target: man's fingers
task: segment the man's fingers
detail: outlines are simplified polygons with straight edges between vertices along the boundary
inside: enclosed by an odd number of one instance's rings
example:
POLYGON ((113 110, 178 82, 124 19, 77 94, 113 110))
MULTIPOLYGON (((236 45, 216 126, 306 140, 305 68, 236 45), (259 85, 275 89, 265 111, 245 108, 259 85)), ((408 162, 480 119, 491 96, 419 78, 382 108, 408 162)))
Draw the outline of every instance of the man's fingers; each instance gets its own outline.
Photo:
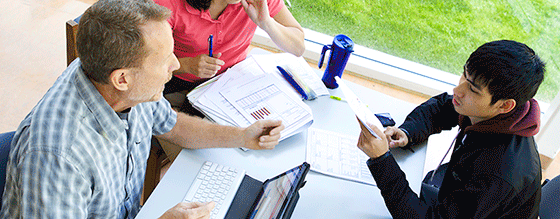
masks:
POLYGON ((275 127, 269 131, 268 135, 272 136, 276 135, 280 136, 278 138, 280 137, 281 131, 282 131, 286 128, 285 127, 282 123, 280 125, 275 127))
POLYGON ((194 203, 196 204, 191 206, 193 206, 193 208, 186 210, 189 211, 189 215, 194 216, 194 218, 204 218, 209 215, 212 210, 215 206, 215 202, 209 202, 205 203, 194 203))
MULTIPOLYGON (((266 149, 272 149, 278 144, 278 140, 279 140, 281 136, 280 132, 284 129, 284 125, 283 125, 280 120, 280 125, 273 128, 271 127, 265 127, 265 129, 263 133, 259 138, 259 146, 266 149)), ((276 125, 279 123, 273 122, 272 125, 276 125)))
POLYGON ((281 120, 260 120, 258 121, 261 128, 265 130, 263 133, 265 135, 275 135, 280 133, 284 128, 284 127, 281 120))
POLYGON ((264 135, 259 137, 259 142, 261 145, 261 143, 278 142, 278 140, 279 140, 281 136, 280 133, 276 133, 278 134, 270 135, 264 135))
POLYGON ((272 142, 264 142, 266 143, 260 142, 259 145, 262 149, 267 149, 271 150, 274 149, 278 142, 276 141, 272 142))
POLYGON ((188 209, 199 207, 202 204, 199 202, 184 202, 183 201, 182 206, 188 209))
POLYGON ((276 127, 282 124, 282 121, 280 120, 259 120, 259 121, 263 127, 276 127))
POLYGON ((273 134, 269 133, 273 131, 271 131, 267 134, 264 134, 259 137, 259 142, 267 142, 278 141, 278 140, 281 136, 280 132, 274 132, 273 134))

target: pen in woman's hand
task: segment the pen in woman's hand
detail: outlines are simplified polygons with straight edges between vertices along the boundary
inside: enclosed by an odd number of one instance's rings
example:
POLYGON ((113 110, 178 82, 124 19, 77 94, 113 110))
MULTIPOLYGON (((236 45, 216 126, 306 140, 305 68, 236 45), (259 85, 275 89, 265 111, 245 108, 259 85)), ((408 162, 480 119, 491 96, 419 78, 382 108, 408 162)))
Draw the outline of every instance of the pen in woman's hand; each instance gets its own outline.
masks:
POLYGON ((213 57, 213 36, 211 33, 208 39, 208 45, 209 53, 209 57, 213 57))

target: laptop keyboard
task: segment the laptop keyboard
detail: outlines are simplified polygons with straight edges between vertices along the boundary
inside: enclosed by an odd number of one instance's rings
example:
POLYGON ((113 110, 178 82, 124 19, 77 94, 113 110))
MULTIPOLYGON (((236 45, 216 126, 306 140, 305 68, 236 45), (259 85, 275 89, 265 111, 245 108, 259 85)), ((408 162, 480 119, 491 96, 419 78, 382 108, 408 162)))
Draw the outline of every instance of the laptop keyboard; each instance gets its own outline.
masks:
POLYGON ((199 171, 194 181, 186 195, 183 201, 188 202, 205 202, 214 201, 216 204, 211 213, 210 218, 224 218, 245 174, 245 171, 232 168, 208 161, 206 161, 199 171))

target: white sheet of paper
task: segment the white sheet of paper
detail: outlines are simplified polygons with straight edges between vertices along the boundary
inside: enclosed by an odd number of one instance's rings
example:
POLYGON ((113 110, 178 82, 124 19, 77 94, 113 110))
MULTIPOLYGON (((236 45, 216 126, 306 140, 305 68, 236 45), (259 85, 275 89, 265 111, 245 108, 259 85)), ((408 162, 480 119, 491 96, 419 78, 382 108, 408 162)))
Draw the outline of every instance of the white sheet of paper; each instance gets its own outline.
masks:
POLYGON ((205 98, 201 98, 205 93, 206 91, 210 89, 213 85, 221 76, 221 75, 213 78, 205 82, 197 87, 187 94, 188 99, 194 107, 204 114, 210 120, 222 125, 230 125, 235 126, 236 124, 232 122, 228 115, 219 109, 214 103, 209 100, 205 98))
POLYGON ((221 90, 227 89, 228 86, 242 82, 252 80, 257 76, 265 74, 258 66, 252 57, 248 57, 248 58, 229 69, 215 82, 210 87, 203 95, 203 98, 199 98, 199 103, 205 106, 208 112, 213 112, 212 117, 217 117, 223 120, 228 120, 230 124, 233 123, 240 127, 246 127, 253 123, 244 118, 237 109, 234 108, 220 93, 221 90))
POLYGON ((257 119, 277 119, 282 120, 286 128, 282 131, 280 141, 306 129, 312 124, 313 120, 311 109, 304 103, 299 98, 297 94, 283 78, 275 78, 281 73, 268 72, 264 72, 259 64, 253 56, 249 56, 243 61, 237 64, 204 86, 198 87, 188 94, 189 99, 197 109, 201 110, 207 117, 216 122, 223 125, 232 125, 240 127, 246 127, 254 123, 257 119), (259 103, 265 108, 243 108, 238 105, 234 106, 236 98, 242 98, 246 95, 251 95, 252 88, 262 86, 262 84, 271 84, 277 87, 278 93, 269 97, 262 96, 252 100, 259 103), (246 112, 246 110, 254 110, 251 112, 246 112), (266 108, 269 112, 264 111, 266 108))
POLYGON ((243 115, 244 119, 248 120, 250 124, 262 119, 266 119, 281 120, 286 128, 281 132, 282 138, 290 136, 298 130, 302 126, 312 121, 312 117, 311 110, 308 106, 298 99, 292 97, 281 91, 288 89, 277 82, 273 75, 265 74, 252 80, 233 85, 221 91, 220 94, 243 115))
POLYGON ((337 75, 335 79, 339 86, 343 92, 347 102, 361 123, 367 128, 370 133, 377 138, 381 138, 366 124, 372 124, 376 126, 383 132, 384 128, 378 118, 369 110, 365 104, 360 101, 360 100, 350 89, 337 75))
MULTIPOLYGON (((282 53, 278 54, 254 55, 253 57, 257 62, 263 71, 267 73, 272 73, 278 78, 285 82, 288 87, 292 86, 285 80, 276 66, 283 66, 292 69, 292 71, 297 71, 298 75, 305 83, 309 88, 315 92, 317 96, 329 95, 328 89, 326 87, 319 77, 309 65, 303 57, 297 57, 291 54, 287 53, 282 53)), ((291 88, 297 96, 299 96, 295 90, 291 88)))
POLYGON ((373 178, 365 162, 370 158, 357 147, 358 136, 345 135, 335 132, 312 128, 308 128, 306 156, 306 160, 311 166, 311 170, 324 174, 344 179, 375 185, 373 178))

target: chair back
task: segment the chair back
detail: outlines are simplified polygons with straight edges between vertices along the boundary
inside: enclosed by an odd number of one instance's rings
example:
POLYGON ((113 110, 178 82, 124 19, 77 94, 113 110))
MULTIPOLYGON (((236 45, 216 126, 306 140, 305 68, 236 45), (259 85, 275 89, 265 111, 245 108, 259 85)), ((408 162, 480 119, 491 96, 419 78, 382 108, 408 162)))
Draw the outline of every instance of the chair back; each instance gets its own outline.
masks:
POLYGON ((546 183, 542 188, 539 215, 540 219, 555 219, 560 218, 560 175, 554 178, 546 183))
POLYGON ((70 65, 71 62, 75 60, 78 56, 76 45, 76 38, 78 30, 78 26, 81 15, 80 16, 72 20, 68 20, 66 23, 66 33, 67 61, 67 65, 70 65))
POLYGON ((1 209, 2 198, 4 190, 6 178, 6 173, 8 157, 11 146, 12 139, 14 135, 15 132, 11 131, 13 132, 9 132, 0 134, 0 207, 1 209))

